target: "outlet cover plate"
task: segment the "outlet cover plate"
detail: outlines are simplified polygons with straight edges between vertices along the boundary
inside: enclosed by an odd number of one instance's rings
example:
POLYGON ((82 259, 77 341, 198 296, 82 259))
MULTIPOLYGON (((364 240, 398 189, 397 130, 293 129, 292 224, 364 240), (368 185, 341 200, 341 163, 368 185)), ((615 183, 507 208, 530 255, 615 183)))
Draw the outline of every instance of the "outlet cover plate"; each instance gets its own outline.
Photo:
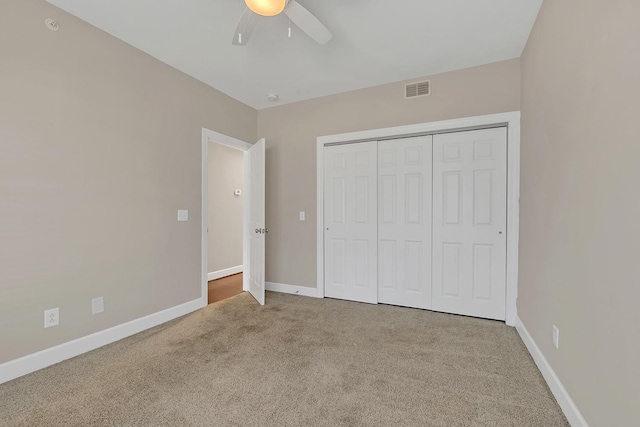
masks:
POLYGON ((44 328, 46 328, 55 326, 59 325, 59 308, 52 308, 54 309, 49 309, 44 311, 44 328))
POLYGON ((98 314, 103 312, 104 310, 104 301, 103 297, 100 297, 92 299, 92 314, 98 314))

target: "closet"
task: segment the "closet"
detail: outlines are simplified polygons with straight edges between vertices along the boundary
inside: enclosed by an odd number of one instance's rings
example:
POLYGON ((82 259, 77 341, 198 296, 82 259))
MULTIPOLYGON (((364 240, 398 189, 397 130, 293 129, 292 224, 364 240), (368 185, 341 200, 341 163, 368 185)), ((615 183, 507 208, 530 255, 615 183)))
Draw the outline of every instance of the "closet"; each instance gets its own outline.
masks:
POLYGON ((507 148, 506 127, 374 141, 324 146, 324 274, 325 296, 370 303, 383 303, 501 320, 505 319, 506 268, 507 148))

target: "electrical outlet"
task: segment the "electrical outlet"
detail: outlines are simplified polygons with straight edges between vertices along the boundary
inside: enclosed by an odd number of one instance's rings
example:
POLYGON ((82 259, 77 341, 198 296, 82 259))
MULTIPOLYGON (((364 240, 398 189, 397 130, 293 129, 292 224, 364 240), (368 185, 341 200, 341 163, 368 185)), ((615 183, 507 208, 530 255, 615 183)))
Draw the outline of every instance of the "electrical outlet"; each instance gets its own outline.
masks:
POLYGON ((53 309, 45 310, 44 313, 44 328, 46 328, 59 325, 59 308, 55 308, 53 309))
POLYGON ((180 221, 188 221, 189 216, 188 215, 188 210, 178 210, 177 213, 177 220, 180 221))
POLYGON ((557 326, 555 325, 553 325, 553 344, 557 350, 559 347, 559 330, 557 326))
POLYGON ((102 296, 97 298, 92 299, 92 314, 98 314, 103 312, 104 310, 104 300, 102 296))

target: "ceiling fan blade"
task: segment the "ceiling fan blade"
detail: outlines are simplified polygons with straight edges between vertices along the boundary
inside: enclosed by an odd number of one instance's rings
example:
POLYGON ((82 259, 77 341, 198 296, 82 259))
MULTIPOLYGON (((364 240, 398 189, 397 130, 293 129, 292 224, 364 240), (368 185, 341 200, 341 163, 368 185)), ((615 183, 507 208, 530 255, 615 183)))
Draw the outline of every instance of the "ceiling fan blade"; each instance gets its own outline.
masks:
POLYGON ((301 5, 294 0, 290 0, 284 12, 299 28, 318 43, 323 45, 330 41, 332 37, 332 35, 329 31, 314 15, 301 5))
POLYGON ((248 9, 245 9, 236 28, 232 42, 233 45, 239 45, 243 46, 247 44, 248 41, 256 26, 258 20, 258 16, 254 13, 248 9))

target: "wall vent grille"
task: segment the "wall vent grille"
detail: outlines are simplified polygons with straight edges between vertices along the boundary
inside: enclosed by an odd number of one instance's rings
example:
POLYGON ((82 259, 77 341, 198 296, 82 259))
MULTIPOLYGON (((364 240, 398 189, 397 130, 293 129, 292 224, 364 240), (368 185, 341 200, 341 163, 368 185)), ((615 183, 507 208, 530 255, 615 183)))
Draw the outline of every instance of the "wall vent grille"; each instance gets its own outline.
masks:
POLYGON ((429 80, 425 81, 406 84, 405 87, 405 99, 426 96, 430 95, 430 81, 429 80))

